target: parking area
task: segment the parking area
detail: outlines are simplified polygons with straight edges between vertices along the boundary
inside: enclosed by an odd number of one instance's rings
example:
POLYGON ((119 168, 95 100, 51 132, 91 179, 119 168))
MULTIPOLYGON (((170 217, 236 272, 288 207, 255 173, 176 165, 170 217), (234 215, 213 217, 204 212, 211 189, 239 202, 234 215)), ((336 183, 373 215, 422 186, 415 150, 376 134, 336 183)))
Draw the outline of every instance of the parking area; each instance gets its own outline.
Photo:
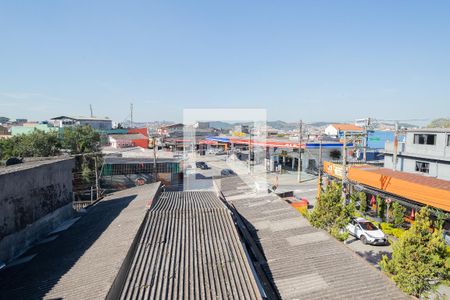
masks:
POLYGON ((358 239, 352 236, 348 236, 350 237, 344 242, 345 245, 367 261, 374 266, 379 269, 378 263, 381 259, 383 255, 392 256, 392 247, 389 245, 374 245, 364 244, 358 239))

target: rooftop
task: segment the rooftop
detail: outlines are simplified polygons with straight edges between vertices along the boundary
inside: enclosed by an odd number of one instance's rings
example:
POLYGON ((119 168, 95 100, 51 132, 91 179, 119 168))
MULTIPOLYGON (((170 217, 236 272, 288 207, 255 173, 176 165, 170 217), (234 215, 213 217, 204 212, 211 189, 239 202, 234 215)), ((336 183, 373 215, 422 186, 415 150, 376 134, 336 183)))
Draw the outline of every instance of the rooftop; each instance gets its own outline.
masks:
POLYGON ((351 124, 332 124, 330 125, 341 131, 362 131, 363 129, 364 128, 351 124))
POLYGON ((266 261, 262 266, 268 274, 282 299, 405 299, 409 299, 387 277, 341 243, 334 239, 326 232, 313 227, 294 209, 287 203, 277 196, 272 194, 260 195, 253 193, 240 177, 236 176, 219 179, 216 184, 223 193, 227 201, 232 204, 243 218, 249 231, 263 253, 266 261))
POLYGON ((222 203, 213 192, 164 192, 151 207, 143 229, 143 233, 138 243, 135 256, 132 261, 129 272, 122 290, 121 299, 262 299, 230 212, 222 203))
POLYGON ((149 203, 154 197, 160 184, 150 184, 111 194, 91 208, 73 225, 69 229, 52 235, 46 240, 28 251, 21 260, 32 259, 28 262, 8 267, 0 271, 0 299, 40 299, 44 298, 59 299, 105 299, 116 277, 145 217, 149 203))
POLYGON ((133 140, 144 139, 148 139, 148 137, 142 134, 138 133, 136 134, 117 134, 109 135, 109 137, 118 140, 133 140))
POLYGON ((409 133, 418 133, 422 132, 431 133, 450 133, 450 128, 418 128, 416 129, 407 129, 406 132, 409 133))
POLYGON ((64 161, 73 160, 73 158, 65 156, 61 156, 63 157, 59 157, 45 158, 33 160, 25 161, 22 163, 17 164, 9 166, 3 166, 5 167, 0 166, 0 175, 2 175, 12 173, 29 169, 36 168, 42 166, 60 162, 64 161))
POLYGON ((348 172, 348 179, 370 187, 390 193, 394 195, 415 201, 422 204, 431 206, 450 211, 450 204, 447 199, 450 199, 450 181, 439 179, 418 174, 398 171, 394 171, 390 169, 370 166, 352 166, 348 172))
POLYGON ((50 119, 53 120, 70 119, 74 120, 93 121, 110 121, 112 120, 107 117, 98 117, 94 116, 90 117, 78 116, 60 116, 50 119))

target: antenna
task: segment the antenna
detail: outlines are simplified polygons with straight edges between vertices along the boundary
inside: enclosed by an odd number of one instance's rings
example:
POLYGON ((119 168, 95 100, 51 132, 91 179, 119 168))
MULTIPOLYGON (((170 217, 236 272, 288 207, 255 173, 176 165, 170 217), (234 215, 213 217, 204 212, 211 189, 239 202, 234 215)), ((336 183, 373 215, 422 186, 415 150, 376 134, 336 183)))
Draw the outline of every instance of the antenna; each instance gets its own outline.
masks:
POLYGON ((130 103, 130 128, 134 127, 133 126, 133 103, 130 103))
POLYGON ((93 117, 93 111, 92 104, 90 104, 90 116, 93 117))

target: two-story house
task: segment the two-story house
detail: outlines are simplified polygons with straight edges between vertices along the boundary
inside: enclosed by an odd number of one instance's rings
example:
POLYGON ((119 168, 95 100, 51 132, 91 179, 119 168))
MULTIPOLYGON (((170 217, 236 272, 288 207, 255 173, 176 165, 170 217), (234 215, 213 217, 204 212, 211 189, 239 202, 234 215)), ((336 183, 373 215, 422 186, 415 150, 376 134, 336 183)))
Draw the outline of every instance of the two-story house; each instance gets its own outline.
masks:
POLYGON ((419 129, 407 130, 406 135, 405 142, 398 143, 397 152, 397 161, 394 168, 394 142, 386 142, 385 151, 384 166, 395 170, 416 173, 441 179, 450 180, 450 129, 435 129, 419 129))

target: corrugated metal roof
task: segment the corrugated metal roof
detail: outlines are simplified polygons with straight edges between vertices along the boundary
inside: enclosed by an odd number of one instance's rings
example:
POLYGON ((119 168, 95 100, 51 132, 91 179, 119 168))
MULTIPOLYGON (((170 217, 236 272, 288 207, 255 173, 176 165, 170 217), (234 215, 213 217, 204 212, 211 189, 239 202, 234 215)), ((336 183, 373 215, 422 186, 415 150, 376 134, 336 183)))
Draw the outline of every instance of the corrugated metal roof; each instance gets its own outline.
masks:
POLYGON ((246 221, 249 230, 266 258, 266 264, 262 265, 268 275, 272 280, 282 299, 408 299, 405 295, 383 274, 370 265, 324 231, 315 228, 285 201, 273 194, 263 195, 257 195, 252 190, 241 178, 235 176, 218 179, 216 184, 226 198, 246 221))
POLYGON ((369 172, 389 177, 406 181, 412 183, 434 188, 450 191, 450 181, 439 179, 418 174, 411 173, 399 171, 394 171, 391 169, 378 167, 364 166, 353 166, 350 168, 357 168, 369 172))
POLYGON ((152 206, 150 210, 140 239, 122 292, 121 299, 262 299, 229 210, 223 205, 213 192, 164 192, 152 206))

